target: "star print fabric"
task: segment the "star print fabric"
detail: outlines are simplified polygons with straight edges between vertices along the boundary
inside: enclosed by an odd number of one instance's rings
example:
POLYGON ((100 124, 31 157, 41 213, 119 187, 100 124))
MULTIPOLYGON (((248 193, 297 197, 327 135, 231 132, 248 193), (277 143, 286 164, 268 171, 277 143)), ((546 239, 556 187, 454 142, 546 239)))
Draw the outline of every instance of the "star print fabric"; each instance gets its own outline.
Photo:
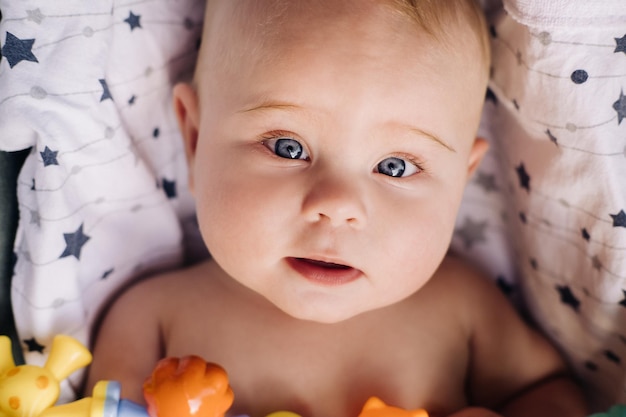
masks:
POLYGON ((480 133, 491 142, 491 150, 468 186, 453 240, 453 248, 482 265, 499 284, 505 283, 508 295, 517 300, 561 350, 585 385, 596 407, 606 410, 613 403, 626 401, 626 184, 626 48, 626 4, 622 1, 572 1, 506 0, 503 8, 493 2, 487 8, 493 54, 493 69, 480 133))
MULTIPOLYGON (((33 147, 17 183, 21 219, 15 246, 16 263, 11 298, 27 362, 43 365, 53 335, 65 332, 87 343, 90 327, 102 302, 131 278, 181 261, 187 220, 194 215, 186 186, 184 157, 171 109, 171 85, 193 66, 204 0, 90 1, 0 0, 3 19, 0 24, 0 149, 10 151, 33 147)), ((491 28, 494 63, 480 134, 491 141, 491 151, 468 186, 452 244, 454 249, 482 266, 506 294, 524 307, 565 353, 600 410, 617 401, 626 402, 626 191, 626 16, 625 0, 506 0, 504 6, 497 0, 483 0, 491 28)), ((69 385, 64 385, 64 399, 73 396, 69 385)))
MULTIPOLYGON (((52 337, 60 333, 71 335, 88 344, 91 325, 103 302, 128 280, 148 272, 181 263, 185 219, 193 218, 193 205, 186 188, 186 170, 182 145, 171 108, 171 88, 174 81, 193 69, 204 0, 105 1, 87 2, 80 0, 54 2, 39 0, 0 0, 1 19, 0 24, 0 150, 11 151, 33 147, 17 180, 20 220, 14 251, 16 259, 11 294, 16 324, 27 362, 43 365, 52 337)), ((69 400, 74 394, 66 383, 62 397, 69 400)), ((80 376, 75 375, 74 386, 79 386, 80 376)))

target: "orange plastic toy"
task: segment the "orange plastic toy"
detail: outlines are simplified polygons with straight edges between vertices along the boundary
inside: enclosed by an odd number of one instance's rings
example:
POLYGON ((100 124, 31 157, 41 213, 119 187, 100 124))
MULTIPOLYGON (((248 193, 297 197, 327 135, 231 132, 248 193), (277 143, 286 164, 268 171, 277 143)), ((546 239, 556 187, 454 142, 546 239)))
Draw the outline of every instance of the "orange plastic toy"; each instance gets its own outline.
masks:
POLYGON ((143 387, 145 399, 148 405, 148 414, 152 417, 222 417, 232 404, 234 397, 228 382, 227 374, 221 367, 207 362, 196 356, 188 356, 181 359, 173 358, 167 358, 160 361, 155 368, 151 376, 144 383, 143 387))
POLYGON ((424 409, 411 410, 407 410, 400 408, 387 405, 383 401, 376 397, 370 397, 364 406, 358 417, 428 417, 428 413, 424 409))

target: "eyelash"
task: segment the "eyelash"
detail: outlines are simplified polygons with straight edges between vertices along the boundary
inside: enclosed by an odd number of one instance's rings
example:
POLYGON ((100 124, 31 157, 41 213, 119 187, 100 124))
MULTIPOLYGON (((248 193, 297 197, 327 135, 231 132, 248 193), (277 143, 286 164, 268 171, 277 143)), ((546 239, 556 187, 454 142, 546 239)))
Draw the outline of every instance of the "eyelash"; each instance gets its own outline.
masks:
POLYGON ((270 131, 260 135, 258 141, 262 144, 264 148, 274 156, 281 158, 270 150, 267 146, 268 141, 276 139, 286 138, 284 139, 292 139, 300 143, 307 152, 308 154, 308 150, 302 144, 303 141, 296 135, 291 132, 280 130, 273 130, 275 131, 270 131))
POLYGON ((395 157, 403 159, 414 165, 418 170, 419 172, 417 173, 423 173, 423 174, 427 173, 424 162, 420 160, 413 155, 402 153, 396 153, 398 154, 394 154, 387 156, 390 157, 395 157))
MULTIPOLYGON (((303 142, 299 137, 291 132, 280 130, 273 130, 275 131, 270 131, 263 134, 259 137, 259 142, 265 146, 267 141, 282 138, 286 138, 293 139, 301 143, 303 142)), ((404 153, 395 153, 387 156, 381 160, 391 157, 395 157, 403 159, 415 166, 418 170, 418 174, 428 174, 428 170, 424 162, 412 155, 404 153)), ((276 155, 273 152, 272 155, 276 155)))
POLYGON ((297 139, 297 136, 290 132, 279 130, 275 130, 264 133, 260 136, 261 142, 266 141, 272 139, 281 138, 283 137, 288 138, 297 139))
POLYGON ((293 139, 301 142, 298 136, 290 132, 286 131, 278 130, 270 131, 265 133, 260 136, 259 141, 264 144, 268 141, 273 139, 286 138, 293 139))

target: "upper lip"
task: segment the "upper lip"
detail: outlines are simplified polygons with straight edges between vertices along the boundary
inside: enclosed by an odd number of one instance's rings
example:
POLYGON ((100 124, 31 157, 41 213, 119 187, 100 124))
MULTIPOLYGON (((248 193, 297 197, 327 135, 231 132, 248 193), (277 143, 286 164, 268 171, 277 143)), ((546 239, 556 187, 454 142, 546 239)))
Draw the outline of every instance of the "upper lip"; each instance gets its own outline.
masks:
POLYGON ((296 272, 305 278, 316 283, 331 286, 343 285, 353 281, 365 275, 363 271, 348 264, 342 259, 332 256, 324 256, 314 255, 316 256, 296 257, 290 257, 285 259, 286 263, 296 272))
POLYGON ((315 255, 313 256, 306 256, 300 257, 298 256, 293 258, 299 260, 317 262, 336 265, 337 266, 356 269, 356 268, 345 261, 339 258, 334 256, 324 255, 315 255))
POLYGON ((319 267, 324 267, 323 263, 324 264, 329 264, 328 267, 331 268, 334 266, 341 269, 355 269, 361 271, 361 269, 356 267, 343 259, 336 256, 330 255, 323 255, 315 254, 317 255, 299 256, 294 256, 291 258, 301 261, 315 263, 320 263, 319 267))
POLYGON ((306 258, 295 258, 295 259, 306 262, 314 264, 317 266, 322 267, 327 267, 337 269, 355 269, 351 267, 351 266, 339 263, 333 262, 320 261, 318 260, 306 258))

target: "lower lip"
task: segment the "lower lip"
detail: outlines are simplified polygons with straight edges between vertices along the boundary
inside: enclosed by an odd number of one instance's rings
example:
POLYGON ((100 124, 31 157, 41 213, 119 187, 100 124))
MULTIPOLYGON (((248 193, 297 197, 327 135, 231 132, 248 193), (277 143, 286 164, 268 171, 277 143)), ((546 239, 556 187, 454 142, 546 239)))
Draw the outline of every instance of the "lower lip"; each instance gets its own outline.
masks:
POLYGON ((300 274, 306 279, 317 284, 329 286, 338 286, 346 284, 356 280, 363 275, 360 270, 353 268, 331 268, 322 266, 313 262, 298 258, 288 258, 287 261, 290 267, 300 274))

